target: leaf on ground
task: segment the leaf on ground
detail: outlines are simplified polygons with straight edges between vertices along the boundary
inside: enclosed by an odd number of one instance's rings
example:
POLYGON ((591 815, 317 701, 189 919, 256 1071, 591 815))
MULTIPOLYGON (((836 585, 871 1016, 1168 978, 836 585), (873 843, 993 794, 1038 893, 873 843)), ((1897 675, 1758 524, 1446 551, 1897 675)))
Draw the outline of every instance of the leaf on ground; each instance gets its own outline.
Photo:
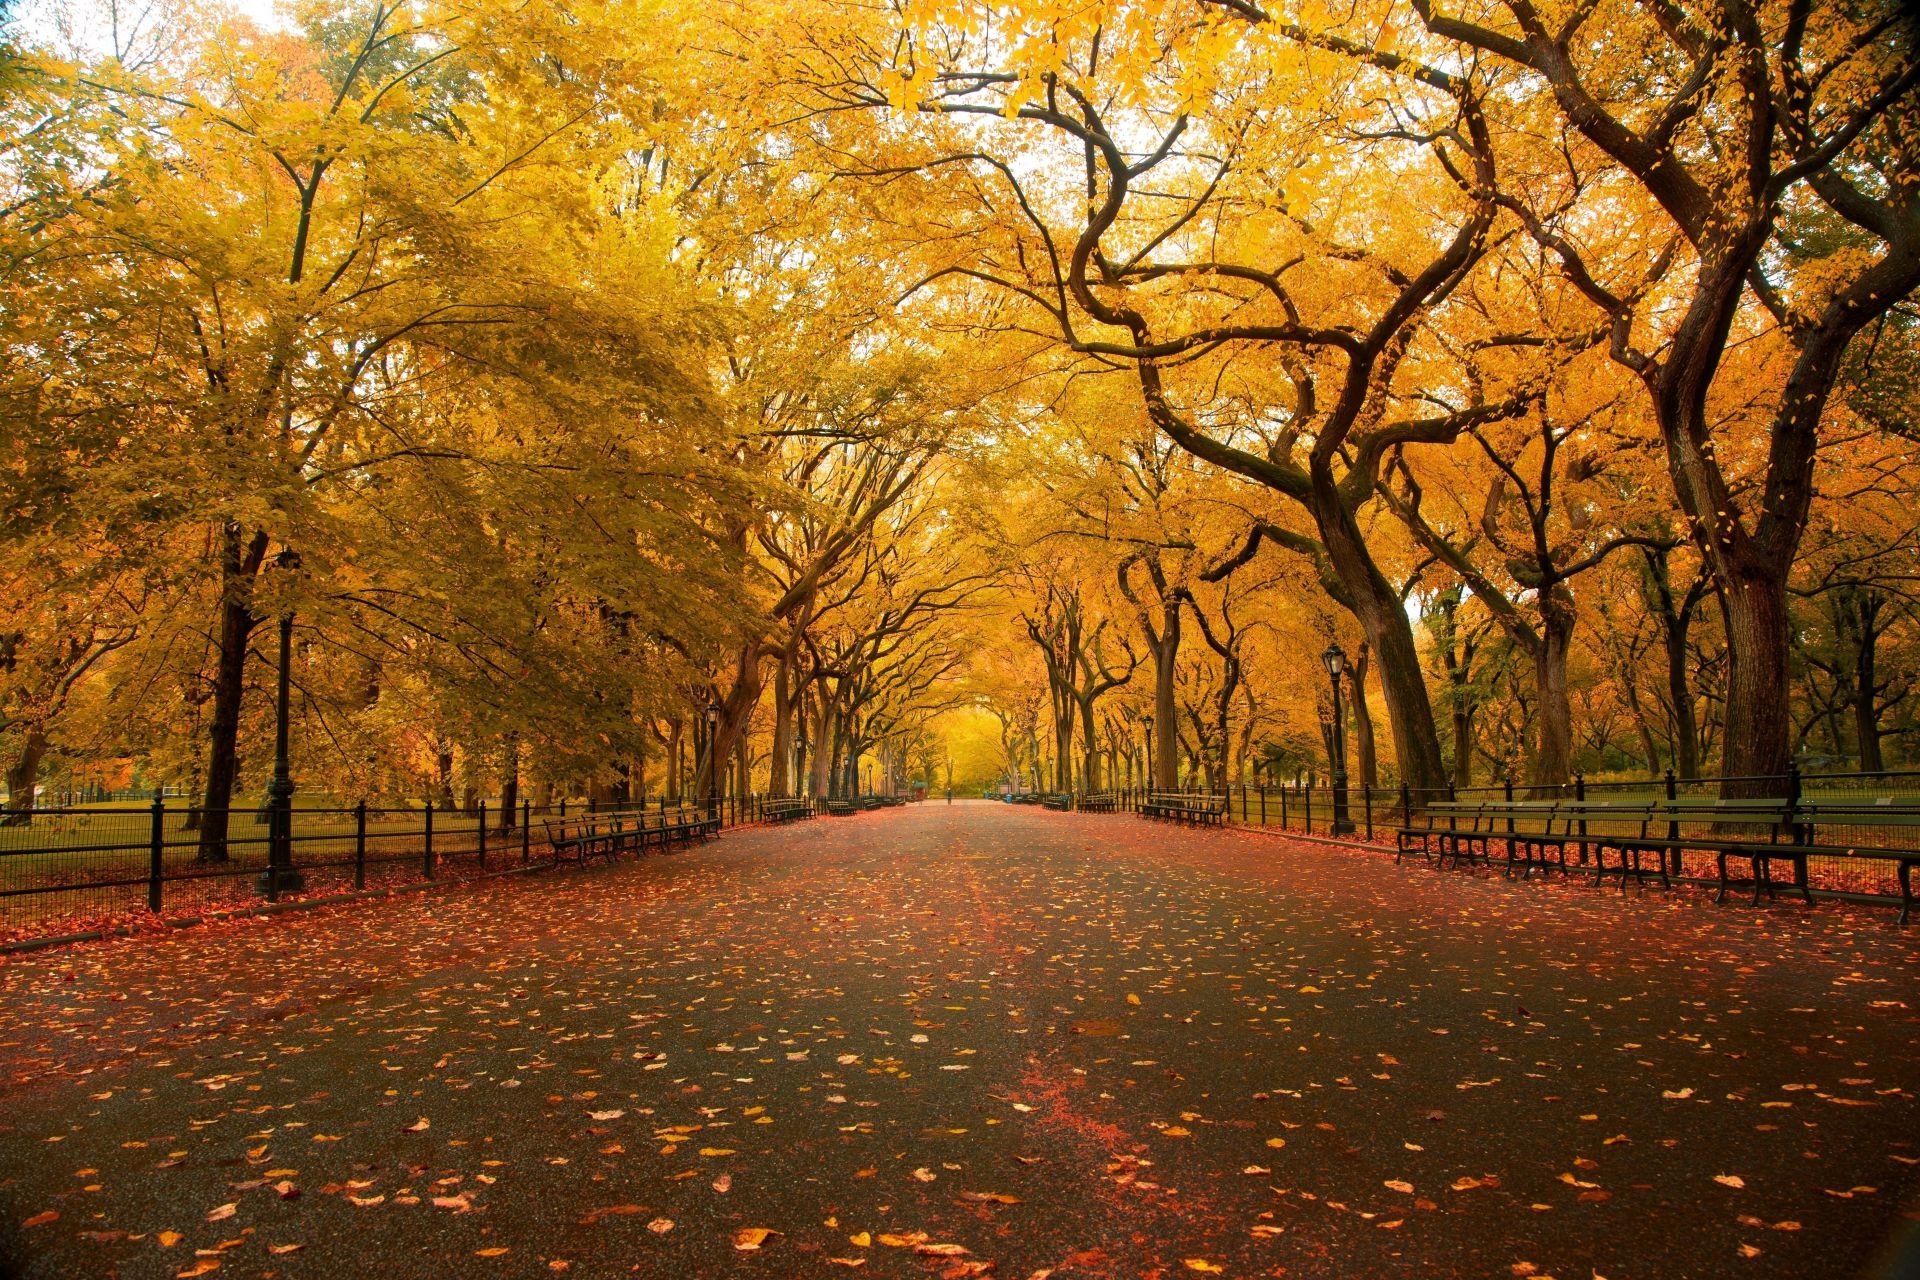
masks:
POLYGON ((53 1222, 59 1218, 59 1211, 47 1210, 31 1216, 22 1223, 24 1227, 33 1227, 53 1222))
POLYGON ((736 1250, 745 1252, 759 1250, 770 1236, 782 1234, 772 1229, 749 1227, 736 1230, 732 1237, 732 1244, 736 1250))
POLYGON ((219 1206, 208 1212, 206 1216, 206 1221, 213 1222, 224 1220, 235 1216, 238 1207, 236 1202, 230 1202, 219 1206))
POLYGON ((421 1132, 430 1128, 430 1119, 422 1115, 412 1124, 404 1127, 404 1131, 409 1132, 421 1132))

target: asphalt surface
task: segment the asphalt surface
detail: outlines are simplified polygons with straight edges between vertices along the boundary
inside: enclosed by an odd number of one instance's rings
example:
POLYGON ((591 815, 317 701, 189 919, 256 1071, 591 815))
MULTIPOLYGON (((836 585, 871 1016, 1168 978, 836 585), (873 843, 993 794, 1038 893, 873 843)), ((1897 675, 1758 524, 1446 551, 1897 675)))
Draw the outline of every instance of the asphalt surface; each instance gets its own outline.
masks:
POLYGON ((13 961, 0 972, 0 1259, 14 1276, 833 1276, 1293 1276, 1819 1277, 1856 1275, 1909 1219, 1920 1176, 1918 929, 1902 935, 1881 911, 1730 904, 1457 874, 1248 833, 1180 830, 1144 821, 936 802, 910 809, 735 833, 695 851, 415 898, 97 944, 13 961))

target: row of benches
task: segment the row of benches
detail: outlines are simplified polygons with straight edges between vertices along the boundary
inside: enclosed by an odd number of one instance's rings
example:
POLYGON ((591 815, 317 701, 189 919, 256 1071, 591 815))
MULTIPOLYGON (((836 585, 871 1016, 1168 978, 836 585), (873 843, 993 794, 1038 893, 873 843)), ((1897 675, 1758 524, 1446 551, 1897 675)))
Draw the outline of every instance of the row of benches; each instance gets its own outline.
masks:
POLYGON ((1895 866, 1901 898, 1900 923, 1907 923, 1913 907, 1911 871, 1920 854, 1920 802, 1904 798, 1847 797, 1784 799, 1653 798, 1535 801, 1434 802, 1396 828, 1396 861, 1416 852, 1435 867, 1504 863, 1505 874, 1529 878, 1534 870, 1590 871, 1597 886, 1613 875, 1624 890, 1630 879, 1643 887, 1654 878, 1669 888, 1687 851, 1714 855, 1720 901, 1734 886, 1752 885, 1754 903, 1776 896, 1775 864, 1791 868, 1791 886, 1810 902, 1806 863, 1810 857, 1885 862, 1895 866), (1864 827, 1891 833, 1900 843, 1885 847, 1820 836, 1821 828, 1864 827))
POLYGON ((596 814, 545 821, 546 834, 556 861, 584 862, 597 856, 611 861, 623 853, 640 854, 650 847, 661 849, 718 834, 721 825, 719 817, 684 808, 673 812, 596 814))
POLYGON ((909 797, 902 795, 870 795, 846 798, 834 798, 824 801, 825 812, 831 816, 842 817, 882 808, 901 807, 909 803, 909 797))

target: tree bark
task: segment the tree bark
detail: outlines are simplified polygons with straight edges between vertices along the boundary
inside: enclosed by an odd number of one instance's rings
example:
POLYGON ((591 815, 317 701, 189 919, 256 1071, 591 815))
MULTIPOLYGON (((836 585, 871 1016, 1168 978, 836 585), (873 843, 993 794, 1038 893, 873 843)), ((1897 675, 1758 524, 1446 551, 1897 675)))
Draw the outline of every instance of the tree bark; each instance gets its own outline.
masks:
POLYGON ((1884 768, 1878 707, 1877 646, 1884 601, 1877 593, 1865 592, 1853 603, 1857 628, 1852 697, 1859 766, 1861 772, 1881 772, 1884 768))
POLYGON ((9 796, 5 812, 5 821, 10 824, 26 823, 36 808, 36 793, 38 774, 48 746, 45 723, 33 722, 24 731, 20 750, 6 774, 9 796))
POLYGON ((1156 643, 1152 645, 1155 664, 1155 721, 1158 732, 1155 738, 1152 785, 1156 790, 1172 790, 1178 787, 1179 767, 1178 720, 1179 708, 1176 696, 1176 668, 1180 643, 1181 607, 1177 597, 1164 602, 1162 623, 1156 643))
POLYGON ((1350 692, 1355 749, 1360 783, 1363 787, 1371 788, 1379 786, 1375 730, 1367 695, 1367 678, 1370 666, 1371 648, 1364 641, 1347 670, 1350 692))
POLYGON ((1572 740, 1571 709, 1567 675, 1568 655, 1575 622, 1570 598, 1563 608, 1552 605, 1543 610, 1542 624, 1534 656, 1538 700, 1536 738, 1530 781, 1534 788, 1554 792, 1570 779, 1572 740))
POLYGON ((791 684, 793 658, 790 652, 782 652, 775 668, 773 695, 773 721, 768 794, 775 797, 788 797, 791 787, 789 770, 793 763, 793 725, 794 711, 791 684))
POLYGON ((248 537, 237 523, 227 523, 222 532, 222 593, 218 619, 219 642, 213 687, 205 787, 196 861, 207 865, 228 862, 228 828, 239 763, 237 741, 242 707, 246 653, 252 631, 259 621, 250 609, 255 583, 269 543, 268 534, 259 531, 248 537))
POLYGON ((1789 633, 1784 576, 1750 572, 1715 574, 1728 646, 1726 713, 1722 751, 1722 794, 1732 799, 1770 794, 1789 767, 1792 729, 1788 706, 1789 633))
POLYGON ((1438 796, 1445 790, 1447 774, 1439 749, 1437 733, 1411 624, 1399 592, 1384 578, 1366 547, 1360 529, 1335 492, 1331 475, 1316 474, 1313 510, 1329 559, 1351 597, 1351 608, 1380 664, 1380 676, 1401 776, 1417 800, 1438 796))

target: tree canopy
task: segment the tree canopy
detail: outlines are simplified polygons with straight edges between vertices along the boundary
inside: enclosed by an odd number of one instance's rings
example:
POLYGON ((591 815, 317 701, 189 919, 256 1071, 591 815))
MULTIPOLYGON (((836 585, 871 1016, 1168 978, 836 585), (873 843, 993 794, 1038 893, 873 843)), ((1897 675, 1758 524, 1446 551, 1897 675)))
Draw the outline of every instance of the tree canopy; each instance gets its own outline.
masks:
POLYGON ((268 20, 210 5, 13 20, 0 47, 0 731, 9 810, 32 809, 38 787, 176 784, 198 797, 201 858, 225 858, 226 818, 271 765, 272 621, 294 616, 297 774, 309 791, 454 804, 456 793, 627 798, 724 786, 789 795, 1008 781, 1060 791, 1277 780, 1328 771, 1336 703, 1320 652, 1338 643, 1355 780, 1417 789, 1665 771, 1763 788, 1793 765, 1881 771, 1920 757, 1920 519, 1915 518, 1920 266, 1920 28, 1897 0, 1820 8, 1800 0, 1367 0, 1346 7, 1225 0, 929 0, 631 5, 300 0, 268 20))

